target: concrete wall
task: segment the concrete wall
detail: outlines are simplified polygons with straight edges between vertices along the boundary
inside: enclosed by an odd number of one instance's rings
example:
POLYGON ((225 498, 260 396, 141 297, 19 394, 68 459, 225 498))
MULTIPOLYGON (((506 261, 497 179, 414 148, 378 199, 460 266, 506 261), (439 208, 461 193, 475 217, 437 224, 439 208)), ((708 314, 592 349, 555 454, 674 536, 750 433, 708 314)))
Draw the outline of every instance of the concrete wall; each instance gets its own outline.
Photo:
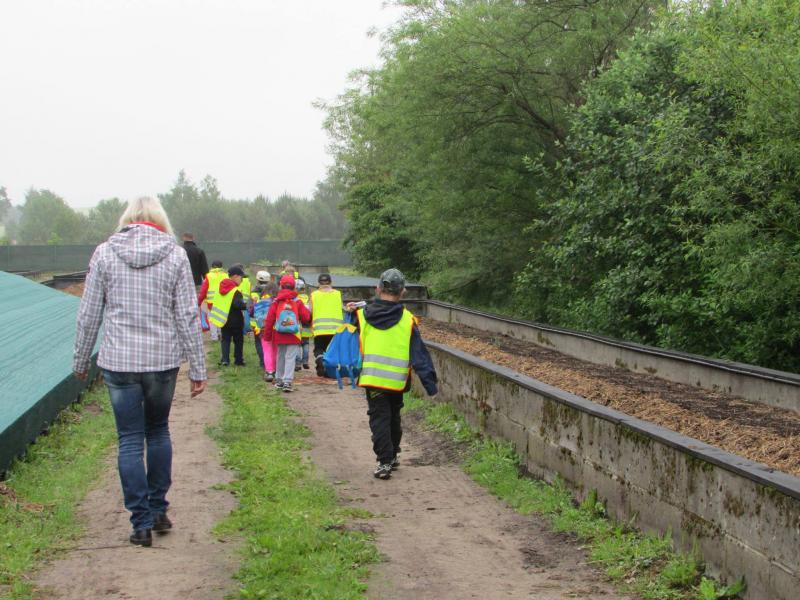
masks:
POLYGON ((440 321, 458 323, 486 331, 504 334, 519 339, 552 348, 567 355, 598 364, 621 367, 635 372, 648 373, 666 380, 713 390, 720 390, 739 397, 777 407, 800 411, 800 375, 794 374, 635 344, 598 336, 511 319, 443 303, 430 301, 415 303, 416 314, 422 314, 440 321))
POLYGON ((796 600, 800 586, 800 479, 783 474, 684 436, 614 411, 446 346, 429 343, 440 380, 439 401, 447 401, 459 409, 471 425, 479 427, 491 436, 511 441, 531 473, 550 481, 559 474, 581 499, 595 488, 614 519, 629 521, 632 517, 640 528, 662 533, 671 531, 678 547, 688 551, 696 543, 711 572, 730 580, 745 574, 748 584, 747 599, 796 600))

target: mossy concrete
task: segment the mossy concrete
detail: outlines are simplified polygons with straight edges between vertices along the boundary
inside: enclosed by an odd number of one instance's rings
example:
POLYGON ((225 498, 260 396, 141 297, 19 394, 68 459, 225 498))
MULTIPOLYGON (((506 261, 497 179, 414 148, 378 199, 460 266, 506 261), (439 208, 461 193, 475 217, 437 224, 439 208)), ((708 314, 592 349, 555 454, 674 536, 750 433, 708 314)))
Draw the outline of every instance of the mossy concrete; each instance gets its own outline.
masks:
POLYGON ((549 481, 558 476, 567 481, 580 500, 595 488, 614 519, 633 522, 640 528, 661 533, 671 532, 678 547, 688 551, 697 546, 712 573, 731 579, 744 575, 748 582, 747 599, 787 600, 796 598, 800 583, 800 480, 687 437, 596 404, 444 345, 429 344, 440 380, 439 400, 453 404, 472 426, 480 428, 489 436, 511 441, 530 473, 549 481))

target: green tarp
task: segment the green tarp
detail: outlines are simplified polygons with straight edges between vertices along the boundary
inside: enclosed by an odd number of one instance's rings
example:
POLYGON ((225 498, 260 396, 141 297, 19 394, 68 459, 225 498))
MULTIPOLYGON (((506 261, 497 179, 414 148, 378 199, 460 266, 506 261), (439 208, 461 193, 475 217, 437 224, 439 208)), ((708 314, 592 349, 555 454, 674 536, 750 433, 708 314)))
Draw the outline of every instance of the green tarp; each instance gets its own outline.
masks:
MULTIPOLYGON (((26 447, 53 421, 61 410, 76 400, 86 385, 72 376, 72 360, 79 298, 49 288, 20 276, 0 272, 0 312, 4 322, 0 332, 0 473, 6 470, 13 459, 24 452, 26 447)), ((96 354, 93 358, 93 377, 96 354)))

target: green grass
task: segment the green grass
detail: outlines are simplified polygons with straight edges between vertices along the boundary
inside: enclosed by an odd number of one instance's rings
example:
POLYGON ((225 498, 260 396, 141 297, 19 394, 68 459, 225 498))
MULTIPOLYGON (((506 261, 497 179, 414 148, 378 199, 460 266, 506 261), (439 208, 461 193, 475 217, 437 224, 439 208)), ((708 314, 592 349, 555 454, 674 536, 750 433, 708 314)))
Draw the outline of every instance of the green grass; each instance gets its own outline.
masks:
MULTIPOLYGON (((251 340, 245 340, 247 368, 224 368, 218 391, 225 401, 221 423, 210 431, 223 450, 225 464, 236 472, 238 478, 229 486, 239 500, 239 507, 217 527, 217 534, 243 537, 243 562, 236 576, 240 583, 239 598, 283 599, 288 598, 340 599, 361 598, 365 590, 369 564, 379 561, 379 555, 369 535, 347 527, 352 519, 370 517, 365 511, 340 507, 334 489, 318 477, 305 454, 308 448, 308 431, 286 405, 283 396, 262 382, 251 340)), ((218 361, 218 350, 212 350, 210 360, 218 361)))
POLYGON ((83 401, 64 410, 47 435, 40 436, 23 458, 15 462, 9 470, 6 481, 0 484, 0 589, 0 596, 3 600, 32 598, 31 572, 44 560, 61 550, 68 549, 83 534, 83 524, 76 515, 77 506, 103 471, 106 458, 116 439, 115 428, 105 386, 97 386, 85 395, 83 401))
POLYGON ((714 600, 734 597, 745 588, 743 580, 725 588, 703 576, 704 568, 698 553, 682 554, 675 552, 670 534, 663 536, 638 532, 630 524, 614 522, 607 518, 605 507, 593 491, 579 506, 562 481, 558 479, 552 484, 522 476, 518 457, 510 444, 483 438, 477 430, 473 430, 449 404, 435 404, 408 394, 405 401, 405 410, 422 412, 426 427, 468 447, 464 468, 473 479, 522 514, 539 514, 549 519, 555 531, 571 533, 584 542, 589 554, 590 562, 600 567, 624 589, 640 594, 645 600, 714 600))

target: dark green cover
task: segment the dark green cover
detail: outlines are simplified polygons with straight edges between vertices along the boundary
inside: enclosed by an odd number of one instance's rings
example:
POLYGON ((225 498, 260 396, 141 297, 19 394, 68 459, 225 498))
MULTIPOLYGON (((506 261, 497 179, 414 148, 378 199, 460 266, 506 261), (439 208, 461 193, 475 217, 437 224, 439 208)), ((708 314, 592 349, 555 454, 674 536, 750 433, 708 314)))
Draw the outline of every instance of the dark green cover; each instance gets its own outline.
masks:
MULTIPOLYGON (((88 385, 72 376, 72 362, 79 298, 52 289, 19 276, 0 271, 0 316, 3 322, 0 332, 0 473, 4 472, 15 458, 24 453, 27 446, 52 423, 62 409, 76 401, 88 385)), ((91 381, 97 374, 96 353, 92 357, 91 381)))

